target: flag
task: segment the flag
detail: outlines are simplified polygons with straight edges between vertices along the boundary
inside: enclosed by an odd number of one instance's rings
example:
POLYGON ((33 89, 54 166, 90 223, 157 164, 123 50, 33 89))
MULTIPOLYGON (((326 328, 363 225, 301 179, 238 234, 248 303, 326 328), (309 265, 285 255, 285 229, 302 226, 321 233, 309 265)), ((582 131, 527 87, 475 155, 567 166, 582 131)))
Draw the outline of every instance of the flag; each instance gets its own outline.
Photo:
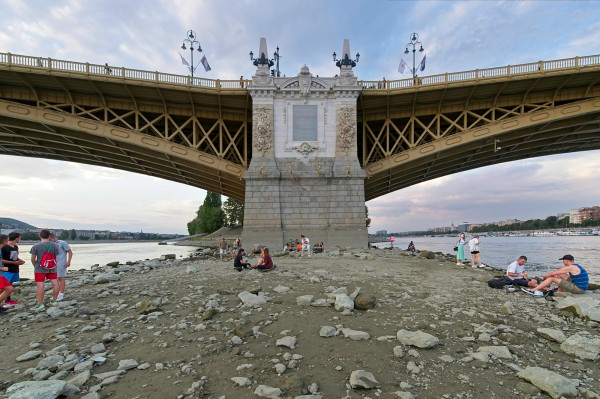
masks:
POLYGON ((190 65, 184 57, 179 53, 179 56, 180 54, 182 64, 187 66, 189 67, 190 65))
POLYGON ((406 66, 408 65, 406 63, 402 58, 398 68, 398 72, 402 74, 403 74, 406 66))
POLYGON ((425 70, 426 62, 426 55, 425 55, 422 60, 420 64, 420 68, 419 66, 420 71, 424 71, 425 70))
POLYGON ((205 56, 203 56, 201 60, 201 62, 206 72, 210 71, 211 69, 211 68, 205 56))

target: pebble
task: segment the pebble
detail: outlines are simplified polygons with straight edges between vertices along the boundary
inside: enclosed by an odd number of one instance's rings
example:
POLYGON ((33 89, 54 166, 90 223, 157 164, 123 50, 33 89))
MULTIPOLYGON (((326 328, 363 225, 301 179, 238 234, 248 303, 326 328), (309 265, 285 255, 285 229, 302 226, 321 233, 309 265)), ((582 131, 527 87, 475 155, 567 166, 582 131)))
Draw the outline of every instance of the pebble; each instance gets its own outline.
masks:
POLYGON ((349 338, 356 341, 361 340, 369 340, 370 338, 370 334, 366 332, 359 331, 345 328, 346 329, 342 329, 342 334, 343 332, 344 337, 349 338))
POLYGON ((232 377, 231 380, 232 381, 238 386, 241 387, 247 387, 251 385, 251 380, 245 377, 232 377))
POLYGON ((31 350, 20 356, 16 358, 16 361, 19 362, 25 361, 32 360, 40 356, 43 352, 44 351, 38 350, 31 350))

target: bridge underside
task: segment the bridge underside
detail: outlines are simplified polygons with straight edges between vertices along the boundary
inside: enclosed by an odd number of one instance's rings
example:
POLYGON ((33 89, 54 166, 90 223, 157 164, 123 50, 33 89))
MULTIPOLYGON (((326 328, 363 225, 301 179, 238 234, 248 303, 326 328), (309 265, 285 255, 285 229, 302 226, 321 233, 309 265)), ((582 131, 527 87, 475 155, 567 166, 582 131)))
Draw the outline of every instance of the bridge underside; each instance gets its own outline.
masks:
POLYGON ((594 67, 575 74, 557 73, 546 73, 531 77, 506 79, 498 81, 474 81, 466 83, 392 90, 363 93, 359 100, 359 150, 361 162, 367 176, 365 183, 365 199, 369 200, 415 184, 443 176, 485 166, 527 158, 589 150, 600 149, 600 68, 594 67))

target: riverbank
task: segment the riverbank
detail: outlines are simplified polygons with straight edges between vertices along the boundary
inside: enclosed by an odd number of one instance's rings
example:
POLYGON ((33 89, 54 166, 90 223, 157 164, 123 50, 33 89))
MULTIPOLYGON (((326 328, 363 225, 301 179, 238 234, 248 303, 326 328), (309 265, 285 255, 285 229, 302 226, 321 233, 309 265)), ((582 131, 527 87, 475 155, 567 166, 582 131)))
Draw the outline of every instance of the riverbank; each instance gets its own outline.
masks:
MULTIPOLYGON (((217 398, 288 397, 401 398, 496 398, 533 397, 540 392, 535 383, 555 395, 593 397, 591 392, 600 393, 600 371, 597 365, 599 323, 580 318, 561 307, 566 298, 535 299, 526 294, 488 288, 485 282, 496 275, 497 271, 457 267, 451 255, 410 256, 399 250, 340 251, 335 249, 303 259, 290 254, 273 258, 278 268, 268 273, 253 271, 234 272, 231 261, 219 262, 208 248, 197 258, 142 261, 114 268, 102 267, 70 273, 66 300, 42 313, 29 310, 34 300, 34 283, 23 283, 13 297, 24 304, 1 316, 0 398, 9 397, 6 389, 21 381, 40 380, 61 390, 79 391, 71 397, 167 398, 206 397, 217 398), (550 382, 544 385, 538 381, 547 374, 550 382)), ((588 293, 589 301, 600 297, 600 293, 588 293)))

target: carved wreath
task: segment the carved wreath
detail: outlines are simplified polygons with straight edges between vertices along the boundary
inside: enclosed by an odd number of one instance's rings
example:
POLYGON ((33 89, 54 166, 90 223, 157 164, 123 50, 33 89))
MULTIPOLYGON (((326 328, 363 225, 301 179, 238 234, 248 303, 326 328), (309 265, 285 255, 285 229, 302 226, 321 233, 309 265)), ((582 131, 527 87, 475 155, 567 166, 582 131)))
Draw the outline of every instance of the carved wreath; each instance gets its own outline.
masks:
POLYGON ((255 109, 253 113, 254 117, 253 119, 254 129, 253 140, 256 150, 260 152, 264 156, 264 152, 271 148, 273 143, 272 135, 273 125, 273 120, 272 109, 267 107, 260 107, 255 109))
POLYGON ((309 153, 319 149, 317 148, 319 147, 310 145, 309 143, 304 142, 300 145, 291 148, 296 150, 306 157, 309 153))
POLYGON ((339 108, 337 115, 337 143, 340 150, 347 152, 352 146, 356 133, 356 123, 354 107, 348 106, 339 108))

